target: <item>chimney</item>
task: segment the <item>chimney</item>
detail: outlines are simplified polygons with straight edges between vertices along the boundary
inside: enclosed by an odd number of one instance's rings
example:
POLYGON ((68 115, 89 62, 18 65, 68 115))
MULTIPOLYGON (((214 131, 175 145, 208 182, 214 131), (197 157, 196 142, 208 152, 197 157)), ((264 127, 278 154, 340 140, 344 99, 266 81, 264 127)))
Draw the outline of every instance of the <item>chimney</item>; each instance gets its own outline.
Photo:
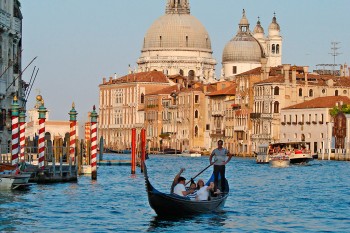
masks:
POLYGON ((304 78, 306 86, 308 83, 308 69, 309 67, 308 66, 304 66, 303 68, 304 74, 304 78))
POLYGON ((290 64, 285 64, 283 65, 284 75, 285 83, 288 84, 289 84, 289 76, 290 64))
POLYGON ((298 68, 294 65, 292 68, 292 84, 295 85, 296 85, 296 68, 298 68))
POLYGON ((106 79, 107 78, 103 77, 103 84, 106 84, 106 79))

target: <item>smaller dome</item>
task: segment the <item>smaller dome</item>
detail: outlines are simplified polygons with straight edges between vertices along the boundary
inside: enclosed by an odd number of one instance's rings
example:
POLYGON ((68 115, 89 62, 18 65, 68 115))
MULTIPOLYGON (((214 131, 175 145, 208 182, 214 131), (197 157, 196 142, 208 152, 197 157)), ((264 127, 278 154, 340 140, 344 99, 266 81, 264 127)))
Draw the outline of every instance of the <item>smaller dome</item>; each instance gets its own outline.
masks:
POLYGON ((253 32, 255 33, 253 34, 260 33, 264 34, 264 30, 262 26, 261 25, 260 21, 258 18, 257 25, 255 27, 253 32))
POLYGON ((277 22, 276 17, 274 16, 270 25, 269 26, 269 30, 275 30, 280 31, 280 27, 278 23, 277 22))

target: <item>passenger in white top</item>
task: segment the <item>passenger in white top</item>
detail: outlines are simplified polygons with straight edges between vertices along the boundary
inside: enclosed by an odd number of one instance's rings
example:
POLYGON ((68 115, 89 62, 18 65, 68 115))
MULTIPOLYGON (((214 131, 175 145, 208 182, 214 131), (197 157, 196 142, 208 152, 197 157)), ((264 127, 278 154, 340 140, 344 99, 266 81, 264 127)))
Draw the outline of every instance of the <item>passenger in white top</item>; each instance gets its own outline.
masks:
POLYGON ((209 198, 209 191, 214 190, 214 183, 212 182, 211 181, 209 186, 207 186, 205 185, 203 180, 200 179, 197 184, 197 187, 200 189, 197 191, 196 200, 199 201, 207 201, 209 198))
POLYGON ((174 188, 174 192, 172 193, 176 194, 180 196, 185 196, 193 192, 193 190, 189 189, 191 190, 186 191, 185 184, 186 179, 185 178, 180 176, 178 179, 178 183, 177 184, 174 188))

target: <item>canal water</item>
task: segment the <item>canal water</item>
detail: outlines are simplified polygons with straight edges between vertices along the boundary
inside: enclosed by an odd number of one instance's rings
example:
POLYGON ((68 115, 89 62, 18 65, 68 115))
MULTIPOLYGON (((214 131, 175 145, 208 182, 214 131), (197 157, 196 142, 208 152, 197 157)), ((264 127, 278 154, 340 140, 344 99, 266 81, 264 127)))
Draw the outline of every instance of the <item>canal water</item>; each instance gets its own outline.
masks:
MULTIPOLYGON (((89 176, 79 177, 78 183, 65 183, 49 185, 34 185, 27 191, 20 191, 0 192, 0 232, 165 232, 308 232, 350 232, 350 162, 326 161, 313 161, 307 166, 294 165, 287 168, 273 168, 268 165, 259 165, 252 159, 233 158, 227 166, 226 171, 231 190, 223 212, 212 214, 206 214, 189 218, 162 219, 157 217, 155 213, 148 204, 143 177, 138 169, 135 176, 130 175, 130 166, 108 167, 98 167, 98 180, 93 182, 89 176)), ((171 156, 151 156, 147 162, 149 176, 153 185, 161 191, 168 192, 172 179, 181 167, 187 168, 183 175, 187 178, 195 175, 208 165, 208 157, 196 158, 187 158, 171 156)), ((208 178, 212 170, 210 168, 199 177, 208 178)), ((110 159, 125 158, 125 156, 117 156, 107 155, 110 159)))

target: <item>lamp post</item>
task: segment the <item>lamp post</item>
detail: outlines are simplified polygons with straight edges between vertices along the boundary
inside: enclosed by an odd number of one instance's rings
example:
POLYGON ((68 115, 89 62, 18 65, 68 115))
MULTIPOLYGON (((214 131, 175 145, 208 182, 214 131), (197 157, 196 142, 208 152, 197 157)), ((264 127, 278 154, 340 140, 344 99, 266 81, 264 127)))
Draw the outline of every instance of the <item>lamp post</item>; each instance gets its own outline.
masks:
MULTIPOLYGON (((175 132, 174 131, 175 135, 175 155, 177 155, 177 140, 176 142, 177 136, 177 118, 176 120, 177 116, 177 106, 176 106, 175 119, 175 123, 174 127, 175 126, 174 130, 175 132)), ((176 102, 178 94, 176 92, 172 92, 170 96, 174 99, 175 106, 178 103, 176 102)))

